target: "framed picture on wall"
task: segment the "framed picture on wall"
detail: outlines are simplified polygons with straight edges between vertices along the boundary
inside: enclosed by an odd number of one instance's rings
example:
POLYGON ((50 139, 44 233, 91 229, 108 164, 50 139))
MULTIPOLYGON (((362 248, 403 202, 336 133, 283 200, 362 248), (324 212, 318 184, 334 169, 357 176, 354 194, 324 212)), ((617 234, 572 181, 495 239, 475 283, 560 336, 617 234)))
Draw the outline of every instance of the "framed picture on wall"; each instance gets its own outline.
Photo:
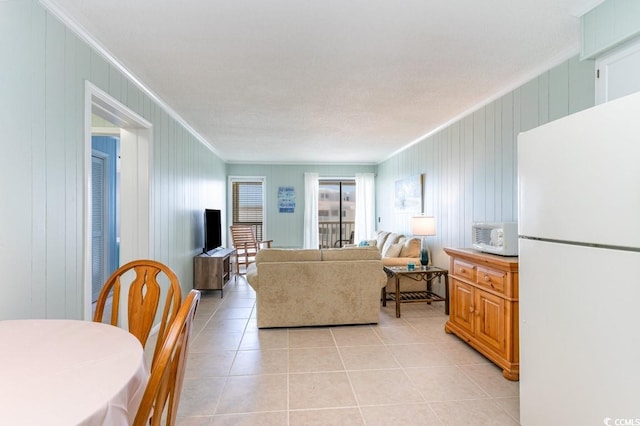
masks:
POLYGON ((278 189, 278 208, 279 213, 294 213, 295 209, 295 190, 293 186, 280 186, 278 189))
POLYGON ((396 180, 395 185, 395 193, 394 206, 396 212, 417 213, 422 212, 423 202, 423 187, 424 183, 423 174, 419 174, 404 179, 396 180))

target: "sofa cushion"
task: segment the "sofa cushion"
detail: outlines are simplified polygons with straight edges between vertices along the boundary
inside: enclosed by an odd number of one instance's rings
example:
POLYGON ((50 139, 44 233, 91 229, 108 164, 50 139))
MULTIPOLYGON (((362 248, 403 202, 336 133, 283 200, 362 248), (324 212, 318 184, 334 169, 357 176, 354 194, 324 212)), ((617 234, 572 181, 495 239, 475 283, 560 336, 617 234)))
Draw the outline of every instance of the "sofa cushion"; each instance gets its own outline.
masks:
POLYGON ((259 251, 256 257, 256 263, 267 262, 275 262, 298 261, 321 261, 321 251, 317 249, 288 249, 266 248, 259 251))
POLYGON ((321 256, 323 261, 350 260, 380 260, 381 258, 380 253, 375 246, 371 247, 366 246, 362 247, 354 246, 356 247, 329 249, 324 249, 321 256))
POLYGON ((415 237, 406 239, 402 247, 399 257, 409 257, 420 258, 420 252, 421 242, 420 238, 415 237))

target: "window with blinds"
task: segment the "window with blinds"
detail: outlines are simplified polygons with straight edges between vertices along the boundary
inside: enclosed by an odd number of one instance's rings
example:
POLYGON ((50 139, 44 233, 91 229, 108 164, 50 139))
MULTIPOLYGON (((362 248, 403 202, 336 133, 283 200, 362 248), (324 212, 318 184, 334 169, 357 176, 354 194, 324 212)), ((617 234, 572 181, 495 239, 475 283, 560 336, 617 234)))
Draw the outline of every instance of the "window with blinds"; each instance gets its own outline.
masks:
POLYGON ((232 220, 234 225, 240 224, 253 226, 257 241, 263 240, 263 231, 264 209, 263 203, 264 199, 263 192, 263 181, 232 181, 232 220))

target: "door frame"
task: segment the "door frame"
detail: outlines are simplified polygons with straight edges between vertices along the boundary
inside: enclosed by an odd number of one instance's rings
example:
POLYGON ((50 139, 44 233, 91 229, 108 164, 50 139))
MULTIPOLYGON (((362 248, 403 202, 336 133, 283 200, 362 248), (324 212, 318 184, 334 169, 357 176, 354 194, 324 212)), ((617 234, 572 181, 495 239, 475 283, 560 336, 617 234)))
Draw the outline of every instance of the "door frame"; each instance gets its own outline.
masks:
POLYGON ((91 232, 91 159, 92 115, 95 114, 120 127, 120 148, 121 152, 120 171, 120 265, 136 258, 153 258, 153 239, 151 217, 152 195, 152 124, 148 121, 112 97, 89 81, 85 81, 84 169, 83 254, 83 292, 84 318, 88 320, 92 319, 92 309, 91 296, 92 286, 91 273, 92 269, 91 232))

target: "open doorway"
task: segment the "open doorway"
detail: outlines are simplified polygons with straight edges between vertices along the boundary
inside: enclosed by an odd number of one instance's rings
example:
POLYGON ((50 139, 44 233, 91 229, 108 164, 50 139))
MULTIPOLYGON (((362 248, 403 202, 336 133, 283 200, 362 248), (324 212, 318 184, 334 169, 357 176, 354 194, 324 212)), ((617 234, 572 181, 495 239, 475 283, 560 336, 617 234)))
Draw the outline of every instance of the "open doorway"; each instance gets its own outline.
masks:
POLYGON ((152 124, 87 81, 85 104, 85 163, 84 258, 84 319, 91 319, 93 315, 93 303, 104 281, 119 266, 134 259, 152 258, 152 243, 150 213, 151 197, 150 193, 151 147, 152 124))

